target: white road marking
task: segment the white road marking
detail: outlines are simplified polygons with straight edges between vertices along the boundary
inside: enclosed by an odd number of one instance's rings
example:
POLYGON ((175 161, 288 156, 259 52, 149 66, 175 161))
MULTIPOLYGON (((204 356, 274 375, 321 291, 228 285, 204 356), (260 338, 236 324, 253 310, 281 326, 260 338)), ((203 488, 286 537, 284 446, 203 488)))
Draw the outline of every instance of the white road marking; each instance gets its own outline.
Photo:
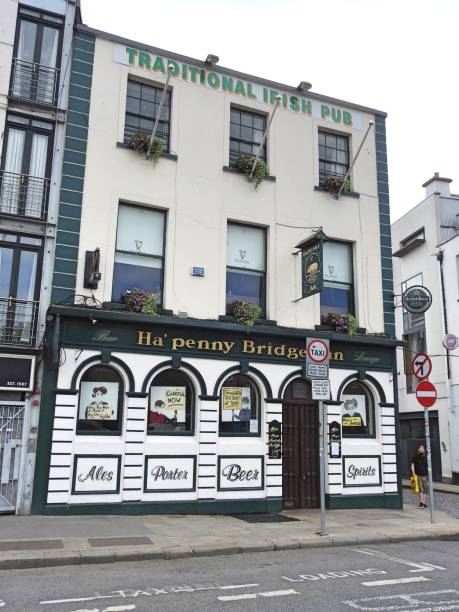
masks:
POLYGON ((107 608, 101 609, 103 610, 95 609, 81 609, 73 611, 74 612, 123 612, 131 610, 133 610, 137 607, 134 605, 128 605, 124 606, 111 606, 107 608))
POLYGON ((216 588, 223 590, 236 589, 253 587, 257 587, 260 585, 257 583, 254 583, 250 584, 230 585, 221 586, 216 588))
POLYGON ((231 596, 220 596, 219 595, 218 600, 223 601, 232 601, 250 599, 255 599, 257 596, 256 592, 255 594, 242 594, 231 596))
POLYGON ((407 610, 411 612, 439 612, 459 609, 459 598, 452 599, 438 598, 436 596, 453 595, 459 596, 459 591, 455 589, 447 589, 449 590, 430 591, 373 597, 352 600, 348 600, 341 602, 352 608, 365 611, 378 612, 400 610, 398 611, 407 610))
POLYGON ((432 578, 427 578, 423 576, 417 577, 408 577, 395 579, 379 580, 363 582, 361 584, 364 586, 383 586, 390 585, 411 583, 428 581, 432 581, 432 578))
POLYGON ((259 596, 264 597, 274 597, 291 595, 300 594, 292 589, 284 590, 244 594, 228 596, 218 596, 218 600, 223 601, 233 601, 249 599, 255 599, 259 596))
POLYGON ((58 599, 54 600, 40 601, 40 605, 52 604, 69 603, 74 603, 78 602, 91 601, 99 599, 114 598, 120 597, 120 595, 96 595, 98 596, 84 597, 80 598, 58 599))
POLYGON ((440 566, 436 566, 426 562, 419 563, 395 557, 379 551, 370 549, 354 549, 354 551, 362 554, 372 556, 402 564, 415 568, 408 571, 412 572, 418 572, 433 571, 436 569, 446 570, 446 568, 440 566))

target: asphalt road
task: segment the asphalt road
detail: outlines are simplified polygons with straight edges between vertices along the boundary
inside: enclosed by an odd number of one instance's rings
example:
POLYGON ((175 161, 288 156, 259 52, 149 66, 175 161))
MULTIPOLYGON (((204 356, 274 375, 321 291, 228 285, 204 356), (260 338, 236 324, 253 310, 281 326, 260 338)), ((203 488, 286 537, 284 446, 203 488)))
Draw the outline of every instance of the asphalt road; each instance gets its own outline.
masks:
POLYGON ((272 611, 309 610, 316 612, 365 610, 378 611, 408 610, 428 612, 459 609, 459 593, 458 542, 416 542, 418 543, 310 549, 176 560, 1 571, 0 576, 0 612, 40 612, 209 611, 272 611))

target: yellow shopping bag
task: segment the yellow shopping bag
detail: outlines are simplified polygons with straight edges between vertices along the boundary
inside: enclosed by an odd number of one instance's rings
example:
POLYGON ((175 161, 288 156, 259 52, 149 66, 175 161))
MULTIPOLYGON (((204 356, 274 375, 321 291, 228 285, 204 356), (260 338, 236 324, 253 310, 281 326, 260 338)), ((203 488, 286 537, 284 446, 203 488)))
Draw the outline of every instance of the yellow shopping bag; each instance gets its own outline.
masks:
POLYGON ((418 478, 416 475, 412 475, 411 478, 411 492, 414 494, 418 494, 419 492, 419 485, 418 478))

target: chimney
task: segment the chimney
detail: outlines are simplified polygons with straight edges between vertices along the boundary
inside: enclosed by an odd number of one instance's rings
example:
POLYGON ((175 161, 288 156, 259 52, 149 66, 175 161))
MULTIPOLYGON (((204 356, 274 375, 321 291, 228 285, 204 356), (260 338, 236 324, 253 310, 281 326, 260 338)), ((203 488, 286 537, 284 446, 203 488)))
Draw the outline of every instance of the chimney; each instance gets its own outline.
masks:
POLYGON ((435 172, 433 177, 431 178, 422 185, 425 189, 425 193, 426 197, 428 197, 435 193, 439 194, 443 196, 450 196, 450 189, 449 185, 452 181, 452 179, 440 177, 438 172, 435 172))

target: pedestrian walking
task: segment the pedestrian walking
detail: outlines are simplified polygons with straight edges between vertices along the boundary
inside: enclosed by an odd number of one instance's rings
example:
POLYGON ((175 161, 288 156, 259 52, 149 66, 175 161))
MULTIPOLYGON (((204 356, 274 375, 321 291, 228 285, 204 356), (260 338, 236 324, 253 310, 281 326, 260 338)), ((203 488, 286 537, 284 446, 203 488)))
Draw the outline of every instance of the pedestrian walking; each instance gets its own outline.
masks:
POLYGON ((424 445, 420 444, 417 448, 417 450, 412 458, 411 465, 411 471, 413 475, 417 477, 419 489, 419 508, 427 508, 426 499, 427 501, 428 485, 428 471, 427 456, 424 445))

